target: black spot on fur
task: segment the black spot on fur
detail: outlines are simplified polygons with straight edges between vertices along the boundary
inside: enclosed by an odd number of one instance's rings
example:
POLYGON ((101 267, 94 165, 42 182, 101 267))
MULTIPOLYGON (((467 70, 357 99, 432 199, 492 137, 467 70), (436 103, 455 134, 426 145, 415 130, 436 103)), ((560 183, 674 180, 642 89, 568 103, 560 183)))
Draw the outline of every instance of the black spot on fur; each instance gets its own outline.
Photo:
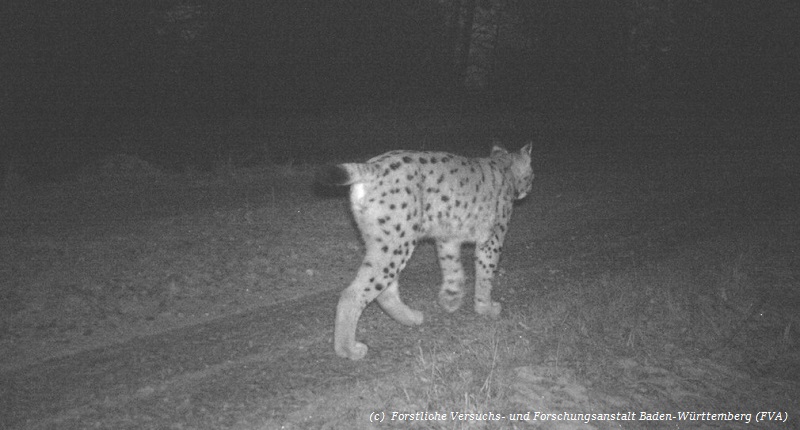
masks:
POLYGON ((448 196, 444 195, 443 196, 442 194, 441 199, 444 202, 448 202, 450 198, 448 196))
POLYGON ((403 162, 407 163, 411 163, 414 161, 410 158, 411 157, 405 156, 402 158, 403 162))
POLYGON ((387 253, 388 251, 388 246, 386 245, 384 245, 381 249, 382 252, 387 253))
POLYGON ((431 157, 430 162, 432 164, 436 164, 438 162, 437 158, 433 157, 431 157))
POLYGON ((377 291, 381 291, 385 288, 383 284, 379 283, 377 283, 376 282, 375 287, 377 291))
POLYGON ((396 163, 391 163, 389 166, 391 170, 396 170, 403 164, 399 162, 394 162, 396 163))
POLYGON ((420 157, 419 159, 419 163, 422 164, 427 164, 428 162, 428 160, 424 158, 420 157))

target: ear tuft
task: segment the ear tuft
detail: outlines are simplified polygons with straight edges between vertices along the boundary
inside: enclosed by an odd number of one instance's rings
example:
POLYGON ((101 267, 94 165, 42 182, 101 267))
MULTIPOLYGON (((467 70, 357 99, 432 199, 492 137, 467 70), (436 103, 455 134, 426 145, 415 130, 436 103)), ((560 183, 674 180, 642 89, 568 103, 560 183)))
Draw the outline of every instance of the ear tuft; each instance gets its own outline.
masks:
POLYGON ((530 156, 532 152, 532 141, 529 141, 525 146, 520 149, 520 154, 524 155, 530 156))

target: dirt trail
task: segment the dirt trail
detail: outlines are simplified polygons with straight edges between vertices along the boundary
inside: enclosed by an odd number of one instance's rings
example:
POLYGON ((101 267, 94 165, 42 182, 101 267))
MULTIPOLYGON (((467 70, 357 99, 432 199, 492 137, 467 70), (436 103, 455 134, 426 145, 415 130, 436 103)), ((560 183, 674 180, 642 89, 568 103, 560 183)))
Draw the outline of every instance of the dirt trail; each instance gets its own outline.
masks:
MULTIPOLYGON (((139 212, 126 222, 118 220, 91 245, 111 240, 120 232, 138 231, 152 239, 168 234, 167 243, 184 245, 155 255, 160 259, 195 253, 193 267, 215 273, 206 279, 179 279, 176 293, 158 290, 153 298, 194 310, 195 317, 179 319, 176 313, 156 313, 149 319, 123 311, 93 321, 94 334, 83 335, 73 327, 61 329, 60 339, 98 338, 105 345, 15 367, 0 374, 0 422, 3 428, 55 429, 270 428, 285 421, 287 428, 304 428, 293 420, 326 397, 328 407, 337 408, 336 391, 412 369, 423 344, 434 338, 442 350, 457 350, 484 321, 465 309, 448 316, 435 306, 435 285, 439 277, 431 246, 421 246, 404 273, 402 293, 411 306, 425 311, 426 323, 416 330, 397 326, 375 306, 367 308, 358 333, 370 346, 370 357, 358 364, 335 358, 331 344, 333 315, 338 293, 349 281, 361 258, 360 247, 341 200, 283 188, 275 197, 274 186, 239 187, 239 198, 231 198, 230 188, 217 191, 223 203, 208 205, 209 199, 187 198, 188 206, 170 208, 169 199, 138 200, 139 212), (110 325, 145 320, 149 329, 115 343, 110 325), (250 288, 225 291, 220 285, 235 286, 244 283, 250 288), (215 242, 211 238, 229 237, 230 242, 215 242)), ((582 155, 557 153, 538 159, 536 187, 529 200, 518 206, 506 247, 496 294, 508 314, 545 313, 556 307, 556 290, 579 280, 592 284, 627 271, 630 265, 644 266, 686 257, 687 252, 703 253, 695 244, 738 236, 767 235, 774 252, 784 252, 797 237, 797 176, 786 171, 754 178, 739 177, 741 157, 710 175, 696 171, 704 161, 654 152, 648 160, 619 159, 603 164, 586 148, 582 155), (663 175, 674 175, 675 181, 665 184, 663 175)), ((704 354, 675 345, 686 365, 704 354)), ((58 339, 59 328, 33 330, 43 339, 58 339)), ((757 381, 774 388, 776 375, 762 368, 764 378, 757 381)), ((149 265, 136 266, 169 272, 175 263, 149 265)), ((626 373, 636 372, 630 358, 618 361, 626 373)), ((76 220, 73 237, 87 234, 76 220)), ((114 276, 129 276, 128 266, 121 266, 114 276)), ((604 329, 589 325, 588 332, 603 336, 604 329)), ((535 354, 547 363, 545 344, 535 354)), ((39 236, 64 228, 40 229, 39 236)), ((645 404, 646 395, 627 399, 645 404)), ((639 375, 632 384, 653 380, 639 375)), ((538 381, 529 370, 518 372, 538 381)))
MULTIPOLYGON (((183 415, 189 421, 182 421, 189 427, 215 426, 207 421, 210 417, 226 415, 221 412, 229 407, 223 399, 269 399, 298 386, 309 388, 309 378, 301 378, 314 370, 315 356, 324 357, 330 354, 326 327, 331 317, 330 303, 336 298, 334 292, 222 318, 215 321, 135 339, 118 345, 87 351, 63 358, 55 359, 3 375, 2 382, 4 404, 2 410, 8 414, 3 421, 13 428, 27 423, 32 428, 92 428, 92 422, 123 429, 127 419, 129 428, 140 428, 149 421, 155 429, 183 415), (301 350, 304 360, 296 360, 301 350)), ((248 402, 236 406, 243 408, 254 406, 248 402)))

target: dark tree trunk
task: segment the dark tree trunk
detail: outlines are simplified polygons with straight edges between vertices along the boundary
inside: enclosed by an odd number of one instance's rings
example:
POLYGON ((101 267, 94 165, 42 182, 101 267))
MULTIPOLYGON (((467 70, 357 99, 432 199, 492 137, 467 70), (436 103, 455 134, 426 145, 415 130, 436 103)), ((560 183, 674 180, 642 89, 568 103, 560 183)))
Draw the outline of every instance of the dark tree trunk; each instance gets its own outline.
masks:
POLYGON ((449 56, 449 60, 448 65, 449 69, 448 84, 452 86, 459 86, 460 62, 461 57, 459 48, 460 44, 460 30, 461 4, 460 0, 453 0, 450 6, 451 8, 448 20, 447 45, 447 52, 449 56))
POLYGON ((460 45, 461 49, 460 53, 461 53, 458 65, 458 70, 459 84, 463 86, 465 82, 467 69, 469 66, 470 51, 472 39, 474 18, 476 4, 476 0, 464 0, 464 24, 462 30, 461 41, 460 45))

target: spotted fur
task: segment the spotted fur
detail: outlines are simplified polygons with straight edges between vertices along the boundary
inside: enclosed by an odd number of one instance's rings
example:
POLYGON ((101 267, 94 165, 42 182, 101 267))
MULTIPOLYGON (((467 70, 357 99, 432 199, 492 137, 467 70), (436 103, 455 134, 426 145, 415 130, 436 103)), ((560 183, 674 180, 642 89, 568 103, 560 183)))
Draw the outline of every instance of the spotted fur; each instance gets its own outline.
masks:
POLYGON ((420 325, 423 321, 423 314, 404 305, 399 295, 398 278, 420 240, 426 237, 435 239, 443 280, 439 294, 439 303, 447 311, 452 312, 461 307, 465 278, 460 255, 461 243, 475 243, 475 283, 474 308, 477 313, 497 317, 502 305, 491 300, 491 281, 496 270, 513 207, 513 201, 524 197, 530 191, 533 177, 530 157, 532 144, 528 144, 518 152, 511 153, 495 145, 489 158, 469 158, 441 152, 392 151, 371 159, 363 164, 350 163, 327 167, 320 177, 323 182, 350 186, 351 209, 366 247, 366 255, 353 282, 342 293, 337 307, 334 342, 335 351, 339 356, 357 360, 366 356, 367 346, 355 340, 357 323, 364 308, 376 298, 381 307, 398 322, 407 325, 420 325))

